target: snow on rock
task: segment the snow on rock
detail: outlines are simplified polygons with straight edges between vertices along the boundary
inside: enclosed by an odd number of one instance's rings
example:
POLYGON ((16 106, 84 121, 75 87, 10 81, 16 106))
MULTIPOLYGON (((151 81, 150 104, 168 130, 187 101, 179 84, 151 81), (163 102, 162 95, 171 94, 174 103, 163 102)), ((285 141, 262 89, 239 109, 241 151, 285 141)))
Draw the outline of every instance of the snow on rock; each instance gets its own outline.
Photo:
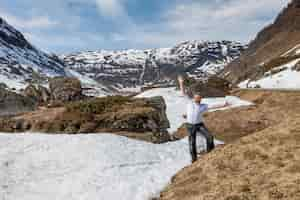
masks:
POLYGON ((67 76, 74 77, 78 79, 81 83, 83 88, 85 88, 84 93, 85 95, 90 96, 102 97, 105 96, 112 95, 114 94, 112 90, 103 85, 99 83, 87 76, 79 73, 71 69, 65 69, 67 76), (86 90, 87 89, 89 90, 86 90))
POLYGON ((289 50, 285 53, 281 56, 289 56, 296 55, 300 53, 300 44, 297 45, 289 50))
POLYGON ((247 80, 240 83, 239 86, 241 88, 251 88, 258 87, 268 89, 299 89, 300 87, 300 72, 293 69, 293 68, 296 64, 300 62, 300 59, 295 59, 289 63, 278 67, 275 69, 283 69, 283 70, 279 72, 274 74, 266 73, 264 78, 263 76, 263 78, 256 81, 251 81, 247 80))

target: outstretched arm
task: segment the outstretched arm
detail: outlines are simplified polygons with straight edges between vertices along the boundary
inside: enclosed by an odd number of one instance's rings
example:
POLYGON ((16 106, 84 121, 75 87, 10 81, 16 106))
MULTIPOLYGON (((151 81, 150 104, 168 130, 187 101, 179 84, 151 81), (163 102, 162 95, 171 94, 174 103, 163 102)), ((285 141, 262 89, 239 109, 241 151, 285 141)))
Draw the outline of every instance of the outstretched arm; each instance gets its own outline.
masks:
POLYGON ((231 105, 231 104, 226 101, 225 102, 223 105, 217 105, 209 107, 209 110, 220 109, 220 108, 224 108, 231 105))
POLYGON ((184 80, 182 76, 178 76, 178 80, 180 89, 183 95, 186 96, 187 96, 184 86, 184 80))

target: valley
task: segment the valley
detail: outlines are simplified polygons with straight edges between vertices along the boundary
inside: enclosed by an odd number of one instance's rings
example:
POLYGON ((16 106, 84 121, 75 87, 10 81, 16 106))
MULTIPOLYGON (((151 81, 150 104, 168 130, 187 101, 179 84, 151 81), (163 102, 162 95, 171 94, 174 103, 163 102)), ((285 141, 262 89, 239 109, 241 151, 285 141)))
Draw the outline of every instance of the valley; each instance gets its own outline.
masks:
POLYGON ((169 26, 165 24, 158 26, 151 23, 159 23, 151 17, 148 37, 144 41, 149 47, 137 43, 143 35, 144 24, 137 28, 124 8, 132 4, 115 0, 102 6, 104 1, 90 2, 87 11, 82 1, 53 1, 53 5, 59 5, 63 12, 72 10, 70 24, 61 24, 46 16, 37 22, 29 17, 39 10, 37 5, 24 21, 7 15, 0 8, 0 199, 11 200, 150 200, 300 200, 300 46, 300 0, 290 0, 274 19, 271 15, 280 4, 263 0, 245 6, 234 1, 217 1, 221 6, 211 9, 209 3, 186 1, 166 15, 160 16, 159 20, 179 18, 169 26), (216 148, 207 154, 205 138, 197 133, 195 141, 199 159, 191 163, 189 135, 187 128, 196 124, 189 121, 202 107, 208 108, 208 112, 202 113, 199 117, 213 135, 216 148), (63 28, 71 28, 77 24, 81 26, 73 34, 79 36, 75 40, 69 34, 63 35, 59 45, 69 50, 63 53, 61 49, 54 53, 35 47, 38 37, 33 37, 25 27, 35 30, 38 25, 41 38, 55 30, 54 44, 63 28), (249 32, 256 23, 268 22, 273 20, 246 43, 232 39, 249 32), (96 16, 98 20, 92 25, 82 18, 83 13, 89 13, 88 20, 96 16), (171 33, 168 38, 163 36, 156 48, 151 42, 167 33, 171 33), (213 21, 203 26, 196 25, 202 21, 203 15, 213 21), (96 47, 91 41, 103 44, 111 43, 108 51, 100 45, 96 47), (218 40, 199 40, 209 35, 207 31, 214 27, 210 37, 218 40), (150 30, 153 26, 162 30, 161 36, 150 30), (201 103, 198 110, 190 109, 191 103, 201 103), (118 28, 107 31, 117 18, 118 28), (221 29, 234 24, 239 19, 237 32, 234 27, 221 29), (229 41, 217 36, 227 35, 231 34, 229 41), (129 41, 128 28, 134 38, 129 41), (95 14, 92 7, 97 7, 99 13, 95 14), (184 27, 184 33, 175 31, 184 27), (126 31, 118 37, 117 31, 126 31), (91 50, 84 45, 90 43, 91 50), (222 22, 213 25, 217 19, 222 22), (97 35, 89 34, 97 30, 97 35), (128 48, 135 45, 141 48, 128 48), (201 4, 201 10, 195 9, 201 4), (184 21, 187 15, 190 21, 184 21))

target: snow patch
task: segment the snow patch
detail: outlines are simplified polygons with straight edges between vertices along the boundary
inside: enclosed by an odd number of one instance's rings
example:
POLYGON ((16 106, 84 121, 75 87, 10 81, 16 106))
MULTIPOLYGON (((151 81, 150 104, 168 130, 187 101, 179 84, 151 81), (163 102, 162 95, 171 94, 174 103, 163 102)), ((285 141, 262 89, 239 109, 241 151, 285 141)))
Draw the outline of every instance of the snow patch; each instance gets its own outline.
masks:
MULTIPOLYGON (((167 116, 170 122, 170 128, 167 130, 171 133, 175 132, 185 121, 182 116, 182 115, 186 113, 186 105, 188 104, 189 100, 189 99, 182 95, 180 91, 175 89, 174 87, 170 88, 159 88, 146 91, 136 96, 140 98, 147 97, 161 96, 165 99, 167 107, 167 116)), ((229 97, 221 98, 204 98, 202 103, 206 103, 210 106, 220 105, 224 105, 226 101, 232 106, 225 108, 223 109, 226 109, 239 106, 247 106, 252 105, 252 103, 245 101, 242 100, 237 97, 227 96, 229 97)))
POLYGON ((251 81, 247 80, 240 83, 239 86, 241 88, 248 88, 246 87, 253 88, 259 86, 260 88, 271 89, 299 89, 300 87, 300 72, 292 69, 300 60, 300 59, 297 59, 287 64, 277 67, 278 69, 282 69, 286 68, 286 69, 278 73, 271 75, 269 75, 259 80, 255 81, 251 81))

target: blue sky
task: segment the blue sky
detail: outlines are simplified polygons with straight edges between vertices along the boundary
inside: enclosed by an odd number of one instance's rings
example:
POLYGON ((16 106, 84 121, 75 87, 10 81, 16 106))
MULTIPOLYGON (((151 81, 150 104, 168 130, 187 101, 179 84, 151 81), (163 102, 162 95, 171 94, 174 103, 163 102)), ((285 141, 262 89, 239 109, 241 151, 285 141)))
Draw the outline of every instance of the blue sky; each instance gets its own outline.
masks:
POLYGON ((135 48, 142 49, 173 46, 177 43, 188 40, 234 40, 244 42, 248 42, 255 37, 256 33, 263 27, 273 21, 282 8, 286 6, 290 0, 261 0, 257 1, 249 0, 49 0, 0 0, 0 16, 7 20, 11 24, 24 33, 25 37, 38 47, 49 52, 64 53, 85 50, 108 49, 122 49, 135 48))

